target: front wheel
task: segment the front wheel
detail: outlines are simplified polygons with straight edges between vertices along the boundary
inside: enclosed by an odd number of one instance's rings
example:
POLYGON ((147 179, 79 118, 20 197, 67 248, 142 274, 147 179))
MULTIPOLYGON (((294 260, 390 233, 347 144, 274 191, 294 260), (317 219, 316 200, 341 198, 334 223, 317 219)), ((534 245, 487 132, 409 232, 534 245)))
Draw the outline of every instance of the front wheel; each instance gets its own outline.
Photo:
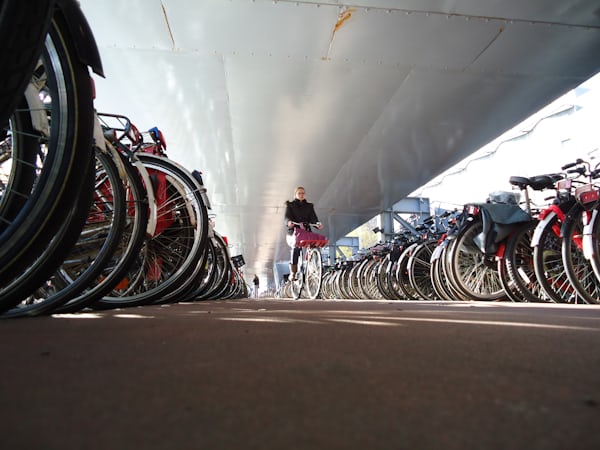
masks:
POLYGON ((306 286, 307 294, 310 299, 316 299, 319 295, 322 282, 322 259, 320 251, 317 249, 309 249, 306 263, 306 286))

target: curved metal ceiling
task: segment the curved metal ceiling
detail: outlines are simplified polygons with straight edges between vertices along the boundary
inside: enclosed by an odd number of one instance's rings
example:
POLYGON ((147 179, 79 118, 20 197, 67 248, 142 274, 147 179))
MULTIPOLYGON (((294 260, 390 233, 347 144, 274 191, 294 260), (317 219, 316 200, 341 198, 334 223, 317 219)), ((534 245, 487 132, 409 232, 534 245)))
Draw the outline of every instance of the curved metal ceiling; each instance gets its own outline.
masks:
POLYGON ((482 2, 478 0, 348 0, 344 1, 230 0, 151 0, 107 1, 81 0, 81 6, 94 32, 105 67, 106 79, 96 79, 98 111, 125 114, 142 130, 157 125, 166 135, 170 157, 191 169, 202 170, 213 206, 218 230, 229 237, 233 254, 244 254, 247 273, 271 274, 274 261, 288 260, 283 227, 283 204, 297 185, 305 186, 330 239, 337 239, 385 209, 506 130, 600 70, 600 7, 596 0, 510 0, 482 2))

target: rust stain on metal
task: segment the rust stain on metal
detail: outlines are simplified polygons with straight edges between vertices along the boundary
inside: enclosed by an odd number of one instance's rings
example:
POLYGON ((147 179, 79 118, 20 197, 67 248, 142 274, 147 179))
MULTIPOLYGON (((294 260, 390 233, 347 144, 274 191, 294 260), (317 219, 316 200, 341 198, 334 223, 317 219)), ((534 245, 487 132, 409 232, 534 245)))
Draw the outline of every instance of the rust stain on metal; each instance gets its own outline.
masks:
POLYGON ((161 2, 161 6, 163 14, 167 28, 172 44, 172 48, 175 49, 175 44, 173 35, 168 18, 167 14, 166 9, 163 2, 161 2))
POLYGON ((327 53, 328 54, 320 59, 325 60, 323 61, 329 60, 329 54, 330 54, 336 32, 352 17, 352 15, 356 10, 356 8, 351 8, 343 7, 340 12, 337 20, 332 32, 327 53))
POLYGON ((339 15, 333 31, 334 35, 344 24, 346 22, 352 17, 352 14, 357 10, 354 8, 348 8, 342 10, 339 15))

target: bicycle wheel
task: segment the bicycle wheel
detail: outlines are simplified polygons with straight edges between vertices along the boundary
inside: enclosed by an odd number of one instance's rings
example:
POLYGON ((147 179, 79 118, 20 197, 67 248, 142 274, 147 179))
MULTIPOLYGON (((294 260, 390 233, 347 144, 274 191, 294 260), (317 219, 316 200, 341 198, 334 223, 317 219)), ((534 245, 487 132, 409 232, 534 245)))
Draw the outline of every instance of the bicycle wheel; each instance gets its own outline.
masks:
POLYGON ((578 205, 570 210, 562 227, 563 237, 561 250, 563 263, 568 278, 571 285, 578 295, 573 301, 578 302, 592 303, 596 304, 600 303, 600 281, 595 275, 591 261, 585 257, 583 249, 583 240, 584 220, 586 224, 592 213, 587 211, 582 207, 578 205))
POLYGON ((93 308, 106 308, 144 305, 154 302, 168 302, 182 293, 187 292, 201 274, 204 267, 208 222, 208 213, 200 195, 200 187, 190 173, 179 165, 163 157, 144 154, 137 154, 145 167, 153 172, 162 201, 159 210, 159 224, 156 228, 154 235, 147 237, 141 250, 126 276, 127 282, 96 302, 93 308))
POLYGON ((218 299, 226 296, 226 291, 232 275, 229 270, 230 264, 229 252, 226 244, 222 236, 221 237, 216 231, 213 238, 208 240, 212 243, 214 251, 214 258, 213 262, 214 268, 214 283, 210 288, 203 296, 203 298, 209 298, 218 299))
MULTIPOLYGON (((37 284, 41 284, 57 268, 37 258, 64 224, 64 213, 70 211, 77 197, 74 193, 79 192, 90 173, 83 168, 88 168, 93 156, 92 145, 93 111, 91 85, 87 66, 78 61, 67 23, 58 11, 52 20, 42 53, 24 98, 20 101, 23 109, 17 110, 8 124, 1 124, 2 170, 0 189, 0 286, 10 282, 36 260, 37 284)), ((64 256, 70 248, 56 248, 64 256)), ((80 207, 87 210, 89 204, 80 207)))
POLYGON ((473 300, 491 301, 503 298, 505 293, 500 281, 496 262, 493 256, 483 254, 473 239, 483 231, 483 225, 480 219, 472 222, 457 234, 455 241, 451 247, 449 257, 450 271, 453 283, 464 295, 473 300))
POLYGON ((307 296, 311 299, 316 299, 319 295, 321 289, 322 279, 322 259, 320 249, 310 248, 308 252, 306 260, 306 286, 307 296))
POLYGON ((397 285, 400 289, 407 300, 416 300, 419 298, 419 294, 414 289, 410 282, 408 270, 408 262, 412 253, 419 244, 417 243, 413 243, 406 248, 401 254, 397 264, 396 272, 395 273, 397 281, 397 285))
POLYGON ((508 299, 513 302, 521 302, 525 301, 523 297, 516 288, 515 284, 508 271, 507 262, 506 258, 502 257, 503 258, 499 258, 497 268, 499 276, 500 282, 505 292, 508 299))
POLYGON ((145 237, 149 211, 148 205, 147 192, 142 183, 138 172, 134 166, 130 163, 124 155, 112 152, 113 160, 117 165, 119 172, 125 176, 122 180, 125 193, 125 219, 120 238, 108 262, 104 264, 101 271, 93 281, 76 297, 72 298, 65 304, 54 309, 54 313, 72 313, 91 305, 112 290, 118 285, 127 283, 126 276, 127 271, 139 253, 145 237))
POLYGON ((430 241, 419 244, 412 253, 409 259, 407 266, 410 284, 418 296, 422 299, 434 299, 435 293, 431 277, 431 257, 437 241, 430 241))
POLYGON ((588 240, 587 244, 591 254, 590 261, 595 274, 598 279, 600 279, 600 221, 598 211, 598 206, 592 212, 589 227, 589 235, 583 237, 588 240))
POLYGON ((208 299, 211 291, 215 290, 217 284, 220 280, 220 275, 218 275, 218 270, 220 266, 217 260, 220 257, 219 252, 214 242, 214 238, 209 236, 206 245, 206 251, 205 266, 202 277, 198 281, 196 285, 189 295, 190 298, 202 300, 203 299, 208 299))
POLYGON ((570 283, 563 263, 562 254, 562 238, 560 235, 560 230, 562 223, 555 214, 546 217, 534 233, 534 241, 533 258, 535 274, 540 286, 545 294, 545 298, 552 302, 570 302, 574 301, 577 294, 570 283))
POLYGON ((44 296, 40 296, 40 305, 24 301, 33 294, 50 275, 46 275, 50 268, 56 270, 64 261, 69 251, 73 248, 79 237, 86 220, 92 198, 93 188, 93 165, 83 172, 90 176, 91 182, 81 186, 76 196, 74 196, 75 201, 68 211, 63 211, 62 220, 62 225, 36 259, 15 278, 0 289, 0 312, 5 317, 18 317, 26 315, 35 316, 45 311, 54 305, 50 302, 46 302, 44 296), (87 205, 87 208, 82 208, 81 205, 87 205), (45 274, 46 278, 41 277, 45 274))
POLYGON ((546 295, 539 282, 535 272, 535 267, 531 244, 534 231, 539 223, 537 220, 524 225, 515 231, 507 243, 504 258, 504 263, 513 288, 515 289, 518 301, 535 302, 546 301, 546 295))
POLYGON ((5 314, 6 316, 35 315, 52 312, 71 299, 75 298, 100 274, 108 260, 112 257, 121 237, 125 220, 125 194, 117 167, 110 157, 101 151, 97 151, 95 168, 96 180, 94 194, 84 227, 76 242, 58 270, 33 293, 5 314))
POLYGON ((447 249, 449 244, 449 240, 444 240, 443 242, 437 245, 433 251, 431 261, 431 269, 430 273, 433 287, 435 293, 439 299, 450 301, 456 300, 449 288, 448 288, 445 270, 445 262, 447 249))
POLYGON ((395 295, 390 286, 390 272, 393 265, 389 252, 384 259, 380 261, 377 267, 377 285, 378 289, 381 293, 385 299, 392 300, 398 300, 399 298, 395 295))

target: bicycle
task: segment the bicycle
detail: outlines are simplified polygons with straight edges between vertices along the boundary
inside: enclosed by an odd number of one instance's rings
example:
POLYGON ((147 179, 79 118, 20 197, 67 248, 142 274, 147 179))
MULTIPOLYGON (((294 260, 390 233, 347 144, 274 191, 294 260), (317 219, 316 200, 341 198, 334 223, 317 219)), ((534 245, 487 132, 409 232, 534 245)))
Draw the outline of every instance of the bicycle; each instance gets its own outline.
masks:
POLYGON ((16 296, 12 289, 0 297, 0 309, 4 310, 17 304, 55 271, 76 241, 84 225, 94 181, 92 145, 93 95, 88 66, 102 77, 102 67, 92 33, 77 3, 71 0, 39 2, 32 8, 30 3, 13 1, 4 1, 0 10, 0 32, 2 71, 0 75, 0 223, 0 286, 14 285, 17 277, 23 287, 16 296))
MULTIPOLYGON (((321 288, 323 267, 321 253, 320 249, 328 244, 328 239, 302 239, 298 240, 292 235, 294 242, 288 241, 288 244, 292 247, 300 247, 301 251, 296 279, 291 280, 291 285, 292 297, 298 300, 305 286, 308 298, 313 299, 317 298, 321 288)), ((311 224, 305 223, 305 224, 294 222, 293 223, 308 231, 312 227, 318 227, 320 223, 311 224)))

